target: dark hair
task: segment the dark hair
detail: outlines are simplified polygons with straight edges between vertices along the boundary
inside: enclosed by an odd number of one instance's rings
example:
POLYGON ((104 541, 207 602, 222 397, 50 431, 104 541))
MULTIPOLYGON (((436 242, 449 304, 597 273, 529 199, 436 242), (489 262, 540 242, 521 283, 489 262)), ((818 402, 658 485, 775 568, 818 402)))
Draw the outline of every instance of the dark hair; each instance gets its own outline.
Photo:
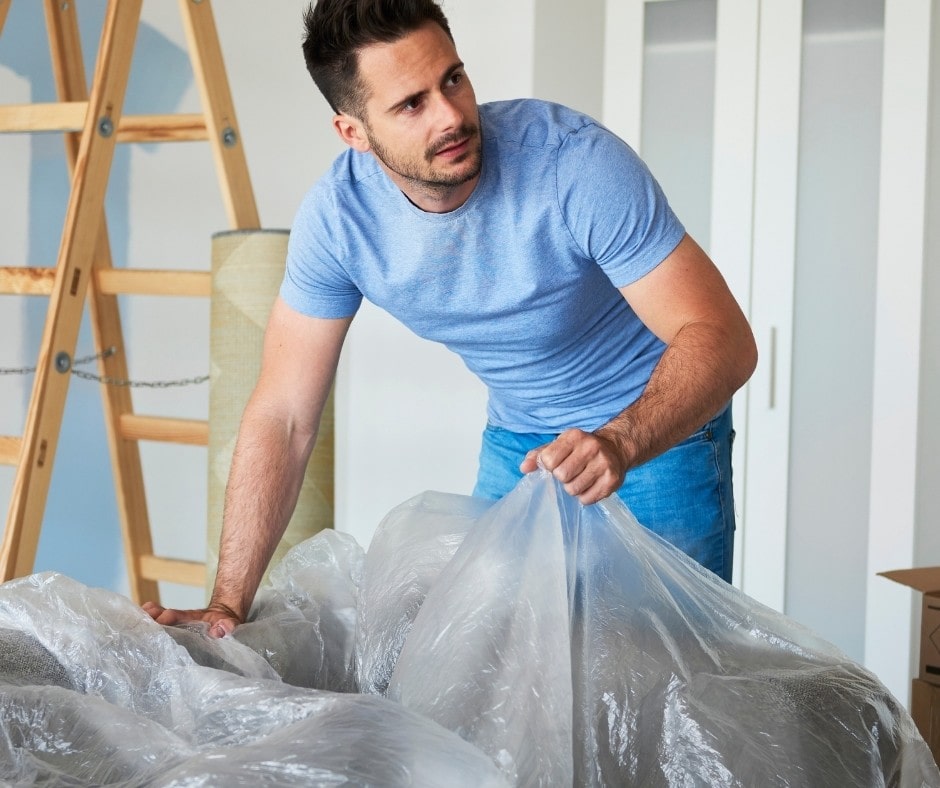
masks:
POLYGON ((453 41, 447 19, 435 0, 318 0, 309 6, 304 15, 305 36, 302 47, 307 68, 318 88, 335 112, 346 112, 360 118, 364 116, 365 88, 358 72, 358 52, 364 47, 377 43, 393 43, 428 22, 437 23, 453 41))

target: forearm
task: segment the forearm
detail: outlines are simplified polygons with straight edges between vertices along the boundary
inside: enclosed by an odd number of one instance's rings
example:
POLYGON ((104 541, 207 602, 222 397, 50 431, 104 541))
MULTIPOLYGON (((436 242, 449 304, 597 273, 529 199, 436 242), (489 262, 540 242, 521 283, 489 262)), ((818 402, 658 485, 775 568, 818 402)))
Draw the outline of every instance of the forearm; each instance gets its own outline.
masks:
POLYGON ((245 412, 234 453, 226 492, 218 569, 210 606, 231 613, 240 620, 245 620, 265 570, 286 528, 297 501, 307 462, 315 440, 315 434, 303 433, 278 419, 250 407, 245 412))
POLYGON ((565 490, 586 505, 599 501, 619 489, 628 471, 674 446, 716 415, 754 370, 757 356, 756 346, 748 323, 717 268, 687 234, 669 256, 646 275, 619 290, 643 324, 667 345, 642 394, 634 403, 592 434, 578 429, 565 430, 554 442, 529 452, 519 467, 523 473, 531 472, 539 463, 564 484, 565 490))
POLYGON ((756 362, 756 349, 749 329, 744 322, 728 326, 699 322, 686 324, 675 336, 666 349, 641 396, 624 411, 598 430, 596 434, 611 441, 617 448, 626 471, 655 457, 690 435, 718 413, 750 376, 756 362))
POLYGON ((279 297, 272 307, 266 331, 259 378, 242 418, 227 484, 218 568, 212 596, 207 608, 192 610, 167 609, 151 601, 143 607, 159 623, 171 625, 193 621, 207 622, 214 638, 230 634, 239 622, 244 622, 264 573, 293 513, 337 366, 341 347, 352 318, 334 319, 310 318, 292 309, 279 297))

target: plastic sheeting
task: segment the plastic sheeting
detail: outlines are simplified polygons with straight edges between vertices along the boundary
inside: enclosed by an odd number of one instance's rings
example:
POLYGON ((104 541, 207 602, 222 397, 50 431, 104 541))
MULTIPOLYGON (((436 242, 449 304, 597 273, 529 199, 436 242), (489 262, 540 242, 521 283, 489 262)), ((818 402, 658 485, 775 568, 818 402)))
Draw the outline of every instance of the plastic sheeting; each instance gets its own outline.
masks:
POLYGON ((169 631, 151 621, 133 604, 108 592, 88 588, 58 575, 38 575, 0 586, 0 625, 6 657, 0 662, 0 781, 4 784, 162 786, 258 786, 412 785, 499 786, 506 784, 487 756, 434 722, 382 697, 302 689, 277 680, 269 663, 233 637, 214 642, 201 633, 196 654, 216 667, 201 666, 169 631))
POLYGON ((367 554, 347 535, 325 531, 291 550, 259 595, 250 621, 222 640, 210 640, 202 627, 164 629, 124 599, 56 575, 39 575, 0 586, 0 779, 11 783, 161 785, 336 785, 940 786, 940 774, 907 713, 874 677, 819 637, 714 578, 640 526, 617 500, 583 508, 546 474, 537 471, 492 507, 466 497, 427 492, 393 510, 380 527, 367 554))

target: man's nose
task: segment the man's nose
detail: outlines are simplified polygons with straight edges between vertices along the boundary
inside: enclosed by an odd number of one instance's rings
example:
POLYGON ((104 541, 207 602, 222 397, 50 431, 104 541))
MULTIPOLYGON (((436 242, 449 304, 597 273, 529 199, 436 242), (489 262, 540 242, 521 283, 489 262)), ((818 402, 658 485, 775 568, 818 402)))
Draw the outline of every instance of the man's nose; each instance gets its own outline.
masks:
POLYGON ((463 123, 464 117, 462 111, 446 95, 439 95, 436 104, 436 120, 438 128, 442 130, 446 130, 460 127, 463 123))

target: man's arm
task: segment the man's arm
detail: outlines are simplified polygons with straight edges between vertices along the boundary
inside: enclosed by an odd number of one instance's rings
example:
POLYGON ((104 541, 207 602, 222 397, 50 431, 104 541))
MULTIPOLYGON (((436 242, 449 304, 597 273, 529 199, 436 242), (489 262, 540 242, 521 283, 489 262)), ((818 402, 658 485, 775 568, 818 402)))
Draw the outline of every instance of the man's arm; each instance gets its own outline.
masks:
POLYGON ((294 510, 309 458, 315 443, 321 414, 332 384, 342 345, 352 318, 335 320, 317 319, 300 315, 277 298, 266 329, 260 376, 243 414, 226 489, 219 562, 214 589, 208 606, 201 610, 172 610, 147 601, 142 607, 161 624, 173 624, 197 620, 209 622, 211 635, 222 636, 244 621, 265 570, 294 510))
POLYGON ((672 447, 714 417, 751 375, 756 365, 757 349, 749 325, 716 266, 688 234, 661 264, 636 282, 620 290, 643 323, 667 345, 643 393, 631 406, 593 433, 568 429, 551 443, 531 451, 520 466, 524 474, 535 469, 539 461, 581 502, 589 505, 610 495, 622 485, 626 472, 672 447))

